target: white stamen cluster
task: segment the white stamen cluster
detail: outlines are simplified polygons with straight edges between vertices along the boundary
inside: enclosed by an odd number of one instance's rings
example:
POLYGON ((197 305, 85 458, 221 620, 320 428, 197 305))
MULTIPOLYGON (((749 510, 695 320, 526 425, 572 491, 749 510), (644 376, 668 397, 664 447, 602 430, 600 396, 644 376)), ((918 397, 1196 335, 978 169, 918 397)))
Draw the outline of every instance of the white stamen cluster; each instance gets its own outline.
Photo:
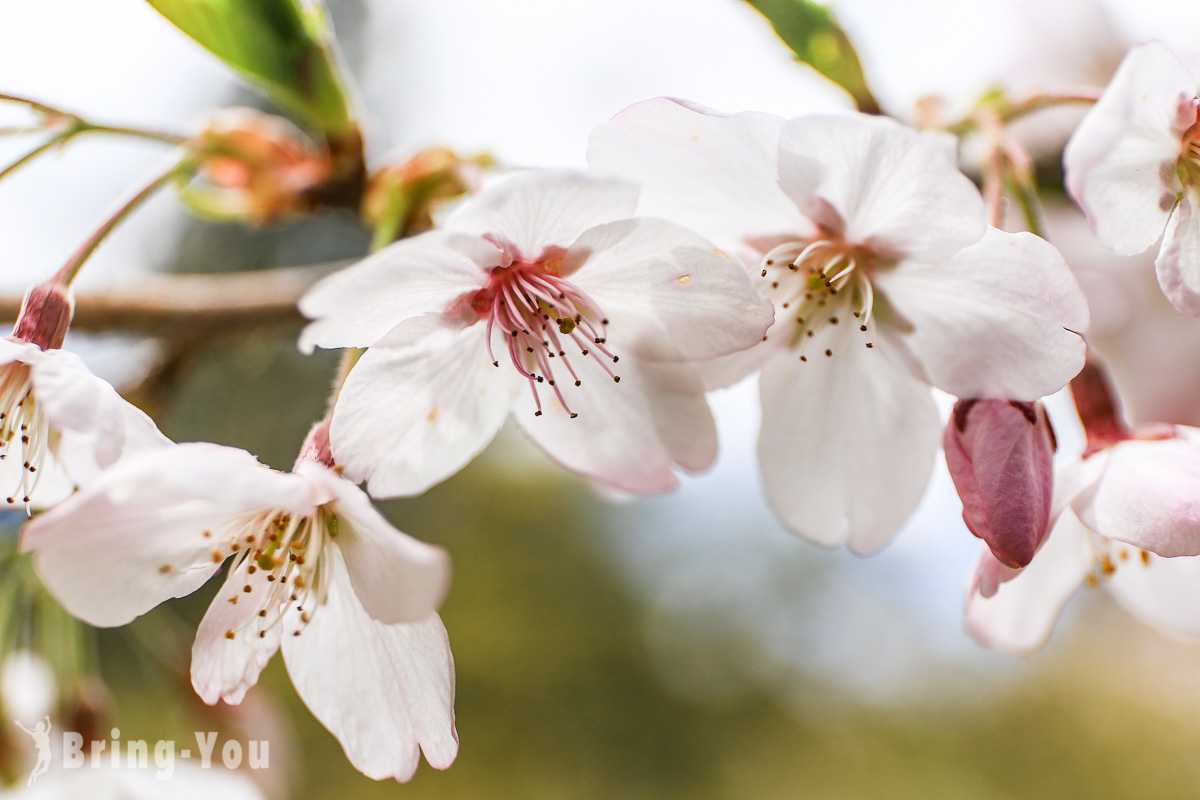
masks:
POLYGON ((617 364, 619 358, 607 349, 607 320, 594 302, 571 282, 538 264, 518 264, 493 270, 488 287, 480 292, 475 304, 481 313, 487 313, 487 340, 488 352, 494 366, 500 367, 492 348, 493 327, 498 326, 505 336, 512 365, 529 381, 537 409, 534 416, 543 414, 537 385, 545 383, 551 387, 563 408, 573 418, 579 416, 568 405, 555 374, 553 360, 557 359, 577 387, 583 384, 569 360, 568 349, 585 358, 594 351, 600 356, 594 356, 607 374, 617 383, 620 379, 607 363, 617 364))
POLYGON ((1136 562, 1144 568, 1149 566, 1153 555, 1149 552, 1122 542, 1112 540, 1088 530, 1088 542, 1092 560, 1092 566, 1085 579, 1086 586, 1094 589, 1104 580, 1115 574, 1120 566, 1136 562))
MULTIPOLYGON (((232 639, 253 625, 263 639, 268 631, 281 622, 290 606, 295 609, 302 624, 308 623, 314 610, 325 602, 327 591, 326 569, 327 561, 323 556, 325 545, 339 536, 339 518, 322 506, 311 516, 297 516, 283 510, 257 514, 234 527, 226 547, 216 544, 212 552, 213 562, 219 562, 232 555, 236 558, 230 568, 230 581, 245 564, 245 575, 254 575, 260 571, 266 572, 266 591, 262 591, 262 582, 245 582, 240 593, 232 595, 227 602, 235 604, 240 602, 253 603, 259 610, 241 628, 225 632, 226 638, 232 639)), ((213 538, 213 531, 204 531, 205 538, 213 538)), ((170 567, 164 564, 163 571, 169 571, 170 567)), ((300 629, 292 634, 300 635, 300 629)))
POLYGON ((7 504, 26 503, 27 512, 31 496, 41 476, 41 472, 49 451, 50 439, 49 421, 32 392, 32 374, 29 365, 19 362, 13 362, 0 367, 0 460, 21 462, 20 480, 15 487, 2 487, 9 493, 4 497, 7 504))
MULTIPOLYGON (((830 238, 818 238, 808 242, 788 242, 775 247, 763 259, 760 277, 770 281, 766 293, 781 311, 787 312, 793 320, 789 333, 789 346, 798 352, 801 361, 808 361, 803 347, 824 326, 840 326, 845 332, 841 344, 855 325, 860 333, 867 333, 871 328, 874 294, 868 271, 869 255, 830 238)), ((831 346, 824 350, 825 357, 832 357, 837 349, 831 346)), ((873 342, 867 341, 866 348, 873 348, 873 342)), ((780 322, 787 318, 780 314, 780 322)))

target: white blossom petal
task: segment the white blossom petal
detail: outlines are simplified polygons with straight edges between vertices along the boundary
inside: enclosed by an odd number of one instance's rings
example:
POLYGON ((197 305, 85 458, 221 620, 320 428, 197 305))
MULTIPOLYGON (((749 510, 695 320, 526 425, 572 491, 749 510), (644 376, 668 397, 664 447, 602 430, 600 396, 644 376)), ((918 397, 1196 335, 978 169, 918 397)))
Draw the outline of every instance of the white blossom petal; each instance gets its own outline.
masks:
POLYGON ((806 238, 814 233, 814 226, 778 186, 778 135, 785 121, 780 117, 754 112, 727 115, 669 98, 658 98, 634 104, 594 131, 589 142, 588 161, 593 172, 635 180, 642 186, 638 213, 665 218, 685 225, 742 257, 761 255, 762 248, 746 246, 759 240, 806 238))
MULTIPOLYGON (((979 581, 969 590, 966 606, 966 629, 980 644, 1014 656, 1030 655, 1044 646, 1068 600, 1083 583, 1092 565, 1092 560, 1087 531, 1071 513, 1061 517, 1030 564, 1015 577, 1001 584, 993 596, 986 598, 978 591, 979 581)), ((985 548, 976 575, 987 571, 986 560, 995 558, 985 548)))
POLYGON ((928 385, 912 375, 899 352, 900 346, 885 336, 877 336, 870 351, 854 338, 831 358, 821 355, 822 340, 808 354, 808 363, 801 363, 794 351, 779 355, 764 366, 760 382, 762 421, 758 449, 764 487, 769 504, 787 528, 825 547, 848 543, 851 550, 862 555, 881 549, 915 509, 929 481, 941 437, 941 425, 928 385))
POLYGON ((194 689, 205 703, 212 705, 220 700, 230 704, 240 704, 248 690, 256 684, 260 674, 279 647, 283 626, 279 622, 279 609, 276 603, 267 608, 264 603, 273 586, 267 579, 269 571, 257 568, 254 557, 250 556, 242 559, 231 571, 215 597, 197 629, 192 651, 191 678, 194 689), (260 610, 267 610, 267 617, 259 616, 260 610))
POLYGON ((92 374, 77 355, 68 351, 51 350, 40 353, 30 361, 34 397, 43 409, 52 428, 59 430, 67 441, 55 448, 67 471, 77 484, 85 484, 97 474, 98 470, 110 466, 120 457, 150 449, 169 447, 173 443, 159 431, 149 416, 123 399, 108 382, 92 374))
POLYGON ((567 404, 566 408, 544 384, 539 385, 543 414, 537 417, 532 393, 519 395, 513 418, 535 444, 568 469, 594 479, 608 487, 641 494, 666 492, 679 484, 672 468, 675 464, 690 470, 706 469, 715 458, 717 445, 715 428, 698 375, 686 364, 650 363, 628 357, 611 367, 622 380, 617 384, 605 369, 597 353, 570 361, 582 385, 577 388, 564 379, 559 385, 567 404))
POLYGON ((454 724, 454 666, 445 629, 436 613, 419 622, 387 625, 371 617, 357 599, 339 549, 333 547, 329 554, 327 603, 313 611, 309 625, 297 628, 294 614, 282 644, 283 656, 297 692, 312 712, 341 743, 351 764, 370 778, 405 781, 412 777, 419 763, 419 747, 432 767, 445 770, 454 760, 459 746, 454 724))
POLYGON ((975 185, 957 169, 957 140, 949 134, 931 131, 919 132, 890 119, 862 114, 837 116, 812 115, 787 122, 780 134, 780 185, 809 218, 856 244, 867 246, 876 252, 928 262, 944 261, 963 248, 980 240, 985 231, 984 203, 975 185))
POLYGON ((687 230, 663 220, 637 219, 612 223, 586 231, 570 248, 563 262, 563 273, 573 272, 572 281, 589 296, 610 320, 608 335, 613 347, 629 355, 658 360, 705 360, 744 350, 759 343, 773 319, 772 303, 758 294, 743 267, 724 252, 687 230))
POLYGON ((355 264, 331 275, 314 285, 300 301, 300 311, 315 321, 306 327, 300 338, 300 350, 310 352, 315 348, 368 347, 402 321, 427 313, 449 313, 483 287, 491 267, 499 266, 502 254, 496 246, 478 237, 443 233, 434 231, 399 241, 355 264))
POLYGON ((1080 334, 1089 327, 1088 305, 1070 270, 1053 246, 1029 233, 1007 233, 991 227, 981 242, 963 250, 948 261, 933 265, 905 262, 876 274, 876 289, 887 299, 885 308, 907 322, 902 334, 934 386, 961 397, 988 397, 1032 401, 1061 389, 1083 366, 1087 348, 1080 334))
POLYGON ((1191 557, 1169 558, 1150 556, 1144 560, 1135 550, 1127 558, 1118 560, 1118 569, 1109 578, 1106 585, 1119 603, 1143 622, 1166 634, 1188 637, 1200 637, 1200 558, 1191 557))
POLYGON ((495 368, 487 350, 483 321, 468 326, 442 315, 427 315, 401 323, 361 357, 342 388, 332 416, 330 435, 334 459, 353 481, 367 481, 369 490, 376 498, 418 494, 458 471, 489 444, 511 409, 515 371, 506 362, 495 368))
POLYGON ((1168 557, 1200 555, 1200 437, 1182 437, 1163 440, 1126 440, 1111 447, 1107 464, 1098 480, 1078 495, 1071 505, 1075 513, 1086 526, 1100 535, 1168 557))
POLYGON ((1166 227, 1160 252, 1155 263, 1159 284, 1164 294, 1180 312, 1200 321, 1200 221, 1196 214, 1197 205, 1200 201, 1200 191, 1190 187, 1182 196, 1166 227))
POLYGON ((306 481, 267 469, 246 452, 214 445, 190 444, 149 451, 114 465, 81 491, 28 523, 22 533, 21 551, 34 553, 34 563, 45 584, 70 613, 91 624, 103 627, 122 625, 169 598, 190 594, 218 569, 231 535, 244 522, 247 512, 277 508, 312 514, 312 490, 306 481))
POLYGON ((421 542, 393 527, 379 512, 359 488, 316 462, 306 461, 297 466, 296 473, 325 486, 334 497, 330 509, 339 519, 336 545, 341 550, 352 585, 360 603, 373 618, 385 623, 411 622, 425 618, 441 604, 449 585, 450 566, 445 550, 421 542))
POLYGON ((569 172, 541 170, 512 176, 465 201, 447 219, 444 226, 445 231, 485 237, 499 245, 503 243, 514 248, 510 254, 517 260, 533 261, 544 256, 548 248, 566 248, 586 230, 597 225, 633 216, 637 202, 637 187, 630 183, 569 172))
POLYGON ((1131 49, 1098 102, 1089 110, 1063 151, 1067 190, 1084 211, 1102 244, 1125 256, 1143 252, 1160 237, 1181 186, 1175 168, 1181 152, 1181 134, 1188 125, 1180 114, 1181 106, 1196 96, 1196 83, 1186 68, 1161 42, 1151 42, 1131 49))

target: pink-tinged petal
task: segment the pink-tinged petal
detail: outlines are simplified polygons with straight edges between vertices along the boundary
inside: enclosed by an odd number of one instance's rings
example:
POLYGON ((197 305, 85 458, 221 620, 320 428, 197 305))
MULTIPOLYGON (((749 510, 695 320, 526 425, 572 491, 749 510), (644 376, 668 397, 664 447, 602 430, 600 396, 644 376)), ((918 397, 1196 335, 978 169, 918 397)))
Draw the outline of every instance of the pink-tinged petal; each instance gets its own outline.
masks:
POLYGON ((581 383, 577 388, 563 377, 559 383, 566 405, 544 384, 537 385, 543 413, 538 417, 532 393, 522 392, 515 407, 514 419, 531 440, 557 462, 608 487, 640 494, 667 492, 679 484, 673 469, 674 464, 693 471, 707 468, 716 457, 716 432, 698 375, 688 365, 645 362, 630 357, 608 367, 621 379, 618 384, 606 370, 598 353, 569 359, 581 383))
POLYGON ((304 480, 267 469, 246 452, 214 445, 190 444, 150 451, 119 462, 74 496, 28 523, 22 533, 21 551, 34 553, 34 564, 47 587, 74 616, 101 627, 122 625, 169 598, 187 595, 204 583, 230 553, 229 541, 251 514, 276 508, 311 515, 311 486, 304 480))
POLYGON ((1017 575, 999 585, 990 598, 979 590, 995 580, 988 577, 996 563, 990 552, 984 550, 966 602, 966 629, 980 644, 1014 656, 1028 656, 1044 646, 1068 600, 1084 582, 1092 565, 1092 556, 1087 531, 1072 514, 1067 513, 1060 519, 1031 563, 1017 575))
POLYGON ((425 618, 440 605, 449 587, 450 573, 449 558, 444 550, 421 542, 394 528, 375 508, 367 496, 355 485, 316 462, 304 461, 297 466, 296 473, 326 487, 333 497, 329 509, 339 520, 336 544, 341 550, 353 588, 361 604, 372 617, 384 623, 411 622, 425 618))
POLYGON ((17 361, 29 363, 35 360, 43 351, 35 345, 22 341, 10 338, 0 338, 0 365, 7 364, 17 361))
POLYGON ((388 246, 364 260, 331 275, 314 285, 299 302, 300 310, 313 321, 301 334, 299 345, 302 351, 311 352, 313 348, 368 347, 399 323, 422 314, 451 312, 485 285, 490 268, 500 265, 502 254, 494 244, 475 236, 429 232, 388 246))
POLYGON ((1086 301, 1067 265, 1054 247, 1030 233, 1008 233, 991 228, 981 242, 965 249, 948 261, 933 265, 907 261, 877 274, 876 287, 888 302, 880 317, 894 311, 906 343, 920 360, 932 384, 959 397, 988 397, 1032 401, 1061 389, 1084 365, 1087 349, 1080 334, 1090 325, 1086 301))
POLYGON ((971 594, 977 593, 981 598, 989 598, 994 596, 1002 584, 1012 580, 1022 573, 1023 568, 1015 568, 1007 566, 997 560, 990 548, 985 548, 980 554, 977 564, 968 589, 968 599, 971 594))
POLYGON ((1117 568, 1105 584, 1120 604, 1143 622, 1166 634, 1187 637, 1200 637, 1200 557, 1165 558, 1114 545, 1114 557, 1117 568))
POLYGON ((802 363, 793 351, 785 351, 764 366, 761 378, 762 421, 758 449, 764 487, 769 504, 786 527, 810 540, 829 547, 847 543, 855 553, 867 554, 883 548, 916 507, 929 481, 942 429, 928 385, 913 376, 893 340, 876 336, 872 350, 853 338, 830 358, 823 355, 819 338, 802 363))
POLYGON ((1200 437, 1182 436, 1178 438, 1151 441, 1128 440, 1111 447, 1107 465, 1097 481, 1077 496, 1071 506, 1082 522, 1100 535, 1167 557, 1200 555, 1200 437))
POLYGON ((171 444, 146 414, 124 400, 108 382, 93 375, 74 352, 51 350, 40 354, 31 361, 33 393, 53 428, 84 436, 91 440, 94 467, 108 467, 126 452, 166 447, 171 444))
POLYGON ((444 226, 446 231, 483 237, 512 248, 508 254, 518 261, 533 261, 541 258, 549 248, 566 248, 588 228, 633 216, 637 203, 638 187, 628 182, 591 177, 585 174, 559 171, 533 171, 516 175, 492 186, 459 206, 447 219, 444 226))
POLYGON ((963 505, 963 519, 972 533, 986 542, 998 560, 1010 567, 1024 567, 1032 560, 1047 531, 1053 493, 1053 435, 1044 409, 1036 404, 984 399, 957 401, 943 439, 947 465, 963 505))
POLYGON ((1163 293, 1180 312, 1200 321, 1200 221, 1195 213, 1200 196, 1196 189, 1189 188, 1182 196, 1167 225, 1160 251, 1155 263, 1158 280, 1163 293))
POLYGON ((436 613, 419 622, 389 625, 372 618, 358 601, 338 548, 331 548, 327 603, 313 611, 310 624, 300 629, 294 614, 282 644, 283 656, 297 692, 315 716, 339 740, 352 764, 370 778, 406 781, 416 772, 421 750, 430 765, 441 770, 450 766, 458 752, 458 740, 454 725, 454 668, 446 631, 436 613))
POLYGON ((772 303, 759 295, 742 266, 711 243, 672 223, 654 219, 635 219, 606 224, 587 231, 570 248, 563 261, 563 273, 573 272, 572 281, 587 293, 610 321, 607 337, 620 352, 648 359, 673 361, 709 359, 747 349, 759 343, 774 319, 772 303))
POLYGON ((265 603, 275 585, 267 580, 268 572, 258 568, 252 556, 241 560, 230 572, 198 627, 192 653, 191 678, 194 689, 205 703, 213 705, 220 700, 230 704, 240 704, 248 690, 256 684, 260 674, 279 647, 283 628, 279 616, 281 610, 278 603, 265 603), (266 610, 266 617, 258 612, 266 610))
POLYGON ((342 388, 332 417, 330 436, 334 458, 353 481, 367 481, 370 493, 378 498, 418 494, 458 471, 489 444, 511 409, 515 371, 507 362, 494 367, 486 346, 484 322, 467 325, 443 315, 427 315, 401 323, 361 357, 342 388))
POLYGON ((1190 121, 1181 112, 1196 94, 1196 83, 1186 68, 1161 42, 1151 42, 1131 49, 1098 102, 1089 110, 1063 151, 1067 190, 1084 211, 1102 244, 1125 256, 1144 251, 1160 237, 1181 186, 1175 168, 1182 149, 1181 134, 1196 119, 1193 107, 1190 121))
POLYGON ((805 238, 815 232, 812 224, 779 187, 777 165, 779 133, 785 121, 781 117, 752 112, 729 115, 668 98, 658 98, 634 104, 594 131, 589 142, 588 161, 593 172, 634 180, 642 186, 638 213, 676 221, 742 256, 762 255, 750 243, 784 236, 790 239, 805 238))
POLYGON ((961 249, 979 241, 986 230, 983 201, 974 184, 957 169, 957 141, 952 135, 930 131, 919 132, 888 118, 858 114, 841 116, 806 116, 786 123, 780 135, 780 184, 807 216, 853 243, 867 246, 880 253, 933 262, 944 261, 961 249))

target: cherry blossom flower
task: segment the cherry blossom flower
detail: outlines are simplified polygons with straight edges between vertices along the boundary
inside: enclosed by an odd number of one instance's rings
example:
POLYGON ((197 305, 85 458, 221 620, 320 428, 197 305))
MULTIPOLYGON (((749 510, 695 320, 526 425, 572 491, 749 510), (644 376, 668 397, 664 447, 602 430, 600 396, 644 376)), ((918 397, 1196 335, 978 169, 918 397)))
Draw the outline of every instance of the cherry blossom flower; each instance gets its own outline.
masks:
POLYGON ((588 158, 594 171, 642 181, 640 210, 686 224, 753 264, 760 290, 775 302, 776 320, 765 342, 744 357, 710 363, 706 375, 711 385, 725 385, 761 367, 762 424, 758 454, 767 498, 785 525, 818 543, 870 553, 884 546, 916 506, 929 480, 941 429, 929 386, 961 396, 1031 401, 1061 388, 1083 364, 1087 305, 1056 249, 1034 235, 986 228, 982 198, 972 183, 956 169, 956 141, 947 134, 915 131, 890 120, 862 115, 804 117, 790 121, 757 113, 726 115, 662 98, 632 106, 593 134, 588 158))
POLYGON ((1068 600, 1081 587, 1105 586, 1120 604, 1146 623, 1170 633, 1200 636, 1200 557, 1200 504, 1200 430, 1182 426, 1165 426, 1142 435, 1154 437, 1125 439, 1061 467, 1056 478, 1054 527, 1029 566, 1021 570, 1005 567, 987 550, 982 553, 967 593, 966 620, 968 631, 984 645, 1015 655, 1027 655, 1043 647, 1068 600))
POLYGON ((169 443, 148 416, 122 398, 109 383, 93 375, 75 354, 61 350, 74 306, 65 288, 53 281, 29 289, 12 335, 0 341, 0 500, 8 504, 24 504, 26 508, 51 506, 125 454, 169 443))
POLYGON ((230 560, 227 576, 197 631, 191 670, 194 688, 206 703, 239 703, 276 650, 281 649, 294 685, 315 716, 341 741, 351 762, 369 778, 407 780, 415 773, 421 749, 433 767, 448 768, 458 750, 453 718, 454 669, 445 630, 434 610, 448 584, 448 562, 444 552, 397 531, 375 510, 364 493, 330 467, 324 426, 319 426, 292 474, 270 470, 245 451, 202 443, 173 446, 123 460, 70 499, 26 525, 22 549, 33 554, 39 575, 68 611, 91 624, 105 627, 125 624, 165 600, 194 592, 230 560))
POLYGON ((629 184, 569 173, 536 172, 518 175, 463 203, 440 230, 404 240, 317 285, 301 302, 302 311, 316 320, 303 333, 301 347, 369 347, 345 381, 333 414, 331 432, 334 456, 350 478, 366 480, 374 496, 416 494, 456 472, 487 445, 511 410, 523 431, 554 460, 609 487, 639 493, 668 491, 679 483, 672 467, 701 471, 716 457, 716 435, 700 379, 688 362, 732 353, 760 342, 773 317, 770 304, 758 296, 745 272, 732 258, 689 231, 659 219, 632 219, 637 191, 629 184))
POLYGON ((1188 69, 1162 43, 1155 41, 1131 49, 1098 102, 1083 119, 1064 151, 1067 190, 1085 212, 1100 242, 1123 256, 1141 253, 1161 238, 1162 243, 1155 265, 1161 288, 1178 310, 1200 320, 1200 138, 1200 101, 1197 97, 1197 84, 1188 69))

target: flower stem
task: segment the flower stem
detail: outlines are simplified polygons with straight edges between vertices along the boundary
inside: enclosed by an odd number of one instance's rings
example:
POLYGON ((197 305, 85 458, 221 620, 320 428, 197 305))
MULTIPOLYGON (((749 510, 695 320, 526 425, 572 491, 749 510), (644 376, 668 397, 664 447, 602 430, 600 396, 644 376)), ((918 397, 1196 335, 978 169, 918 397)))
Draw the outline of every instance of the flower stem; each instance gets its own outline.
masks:
POLYGON ((58 134, 25 154, 0 171, 0 180, 11 174, 21 167, 29 163, 42 154, 58 145, 64 144, 71 138, 70 135, 58 134))
POLYGON ((1132 433, 1124 419, 1118 394, 1107 368, 1100 357, 1089 348, 1085 365, 1078 375, 1071 381, 1070 388, 1077 411, 1086 433, 1087 441, 1084 457, 1124 440, 1132 438, 1132 433))
MULTIPOLYGON (((175 145, 184 144, 187 140, 186 136, 132 127, 95 124, 74 113, 31 99, 0 92, 0 102, 11 102, 25 105, 35 112, 49 118, 67 120, 69 125, 59 134, 64 141, 78 134, 92 132, 103 133, 148 139, 175 145)), ((37 126, 6 129, 2 132, 9 133, 31 132, 42 129, 47 126, 37 126)))
POLYGON ((191 175, 199 166, 193 158, 189 157, 176 163, 167 171, 151 182, 124 204, 95 231, 68 260, 54 277, 68 288, 73 282, 84 264, 107 237, 126 217, 160 189, 172 182, 191 175))
POLYGON ((1076 90, 1061 92, 1045 92, 1033 95, 1004 109, 1000 114, 1001 119, 1007 123, 1029 114, 1045 109, 1063 105, 1082 104, 1093 104, 1098 101, 1100 94, 1100 89, 1082 88, 1076 90))

